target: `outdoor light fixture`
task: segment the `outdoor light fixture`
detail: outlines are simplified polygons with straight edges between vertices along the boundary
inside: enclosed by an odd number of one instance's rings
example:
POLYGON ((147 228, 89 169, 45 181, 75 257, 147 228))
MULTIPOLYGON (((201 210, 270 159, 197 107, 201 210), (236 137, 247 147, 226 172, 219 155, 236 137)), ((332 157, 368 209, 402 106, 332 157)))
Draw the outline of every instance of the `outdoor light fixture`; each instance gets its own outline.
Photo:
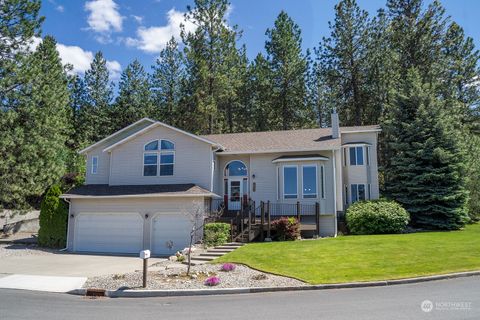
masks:
POLYGON ((148 219, 149 215, 147 214, 145 214, 145 219, 148 219))

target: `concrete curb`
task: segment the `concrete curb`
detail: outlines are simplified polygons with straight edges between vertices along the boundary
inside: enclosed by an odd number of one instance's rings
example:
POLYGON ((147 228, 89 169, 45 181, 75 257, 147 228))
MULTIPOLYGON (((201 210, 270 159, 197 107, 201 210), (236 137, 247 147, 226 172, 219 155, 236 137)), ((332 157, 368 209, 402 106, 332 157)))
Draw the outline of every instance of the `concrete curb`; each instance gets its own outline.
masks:
MULTIPOLYGON (((224 295, 229 294, 261 293, 270 292, 302 291, 311 290, 323 290, 334 289, 357 288, 367 287, 386 286, 417 283, 432 281, 465 277, 474 276, 480 276, 480 271, 475 271, 455 273, 422 277, 366 282, 357 282, 333 284, 308 285, 304 286, 274 287, 231 288, 213 289, 194 289, 172 290, 107 290, 104 295, 111 298, 117 298, 121 297, 130 298, 159 297, 186 296, 224 295)), ((85 295, 87 289, 76 289, 67 293, 78 295, 85 295)))

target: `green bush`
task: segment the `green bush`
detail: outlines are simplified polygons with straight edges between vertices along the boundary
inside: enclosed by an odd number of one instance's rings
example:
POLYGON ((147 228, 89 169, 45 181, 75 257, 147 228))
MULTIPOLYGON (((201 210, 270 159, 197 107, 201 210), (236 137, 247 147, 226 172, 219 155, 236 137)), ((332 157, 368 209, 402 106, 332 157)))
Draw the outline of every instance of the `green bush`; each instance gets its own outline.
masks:
POLYGON ((375 200, 371 201, 366 201, 356 202, 347 209, 346 218, 347 223, 350 233, 355 234, 379 234, 400 233, 404 231, 410 219, 409 213, 399 204, 393 201, 381 200, 375 200))
POLYGON ((204 229, 204 242, 207 247, 220 245, 224 244, 228 242, 230 238, 230 225, 226 223, 206 223, 204 229))
POLYGON ((62 194, 61 188, 57 185, 53 185, 47 192, 41 204, 40 219, 40 228, 38 236, 38 242, 40 246, 56 248, 61 248, 65 247, 66 243, 68 212, 68 204, 58 197, 62 194))
POLYGON ((273 221, 272 226, 276 231, 276 240, 282 241, 289 240, 297 240, 300 236, 300 227, 299 223, 297 219, 292 217, 287 218, 286 216, 281 218, 273 221))

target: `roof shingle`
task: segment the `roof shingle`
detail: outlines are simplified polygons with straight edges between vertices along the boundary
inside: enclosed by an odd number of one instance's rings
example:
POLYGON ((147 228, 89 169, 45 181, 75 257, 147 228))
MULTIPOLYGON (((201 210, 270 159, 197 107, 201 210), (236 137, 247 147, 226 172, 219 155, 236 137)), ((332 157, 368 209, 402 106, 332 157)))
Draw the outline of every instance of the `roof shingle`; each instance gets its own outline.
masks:
MULTIPOLYGON (((340 148, 341 143, 340 139, 333 139, 331 135, 331 128, 316 128, 312 129, 307 129, 276 131, 254 132, 243 133, 221 134, 209 135, 201 136, 207 139, 216 142, 224 147, 224 153, 265 153, 272 152, 305 151, 330 150, 340 148)), ((341 132, 346 133, 360 131, 378 131, 381 127, 373 126, 341 127, 341 132)))

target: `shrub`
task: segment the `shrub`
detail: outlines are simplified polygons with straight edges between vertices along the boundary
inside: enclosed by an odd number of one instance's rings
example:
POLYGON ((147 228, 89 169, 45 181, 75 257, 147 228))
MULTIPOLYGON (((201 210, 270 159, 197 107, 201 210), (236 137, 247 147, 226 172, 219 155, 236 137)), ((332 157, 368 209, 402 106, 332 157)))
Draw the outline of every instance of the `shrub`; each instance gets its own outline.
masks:
POLYGON ((207 278, 204 283, 207 286, 215 286, 219 284, 220 284, 221 281, 219 277, 213 276, 208 278, 207 278))
POLYGON ((231 263, 226 263, 222 265, 221 270, 226 272, 233 271, 236 269, 236 265, 231 263))
POLYGON ((215 246, 224 244, 228 242, 230 238, 230 225, 226 223, 207 223, 204 228, 204 242, 206 246, 215 246))
POLYGON ((292 217, 289 218, 285 217, 281 217, 281 218, 273 221, 272 226, 276 231, 277 240, 283 241, 288 240, 297 240, 300 236, 300 228, 299 223, 297 219, 292 217))
POLYGON ((63 193, 58 185, 53 185, 47 192, 41 204, 40 219, 40 227, 38 237, 38 242, 40 246, 56 248, 61 248, 65 247, 66 243, 68 212, 68 207, 66 203, 58 197, 63 193))
POLYGON ((366 201, 356 202, 347 209, 346 218, 348 228, 352 234, 377 234, 400 233, 404 231, 410 219, 408 212, 399 204, 393 201, 381 200, 374 200, 372 201, 366 201))

